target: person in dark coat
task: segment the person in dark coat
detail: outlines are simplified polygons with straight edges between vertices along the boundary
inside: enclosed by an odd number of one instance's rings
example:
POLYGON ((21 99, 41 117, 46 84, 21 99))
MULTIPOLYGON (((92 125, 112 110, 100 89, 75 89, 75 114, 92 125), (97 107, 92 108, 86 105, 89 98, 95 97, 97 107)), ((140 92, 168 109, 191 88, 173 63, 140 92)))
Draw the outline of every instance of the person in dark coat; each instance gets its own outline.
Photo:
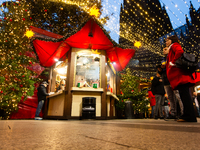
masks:
POLYGON ((181 46, 178 42, 178 37, 176 36, 171 36, 166 39, 166 47, 170 48, 169 49, 169 53, 167 57, 167 62, 166 67, 167 77, 173 90, 176 89, 178 90, 183 104, 184 110, 183 114, 178 121, 179 122, 185 121, 188 122, 197 122, 194 109, 192 100, 189 89, 190 86, 194 86, 195 82, 192 77, 191 74, 181 69, 176 67, 175 63, 176 61, 184 52, 181 46))
POLYGON ((153 95, 155 95, 156 102, 154 114, 154 119, 158 119, 158 111, 159 113, 160 119, 164 119, 163 114, 162 105, 163 107, 164 101, 164 93, 165 95, 164 85, 160 74, 159 73, 158 71, 152 82, 152 86, 151 88, 153 95))
POLYGON ((39 115, 46 99, 46 95, 47 96, 51 95, 46 92, 46 88, 48 84, 45 80, 43 83, 42 81, 42 84, 36 89, 38 90, 37 94, 38 100, 38 104, 35 115, 35 120, 41 120, 44 118, 39 117, 39 115))

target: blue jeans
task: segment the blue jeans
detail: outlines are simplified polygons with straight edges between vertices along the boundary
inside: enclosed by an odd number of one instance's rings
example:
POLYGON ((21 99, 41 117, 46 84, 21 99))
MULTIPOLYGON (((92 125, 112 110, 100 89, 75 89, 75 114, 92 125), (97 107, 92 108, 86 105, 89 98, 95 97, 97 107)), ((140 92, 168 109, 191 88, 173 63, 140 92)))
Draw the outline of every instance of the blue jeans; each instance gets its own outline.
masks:
POLYGON ((165 118, 168 118, 169 116, 169 106, 163 106, 165 114, 165 118))
POLYGON ((161 95, 155 94, 156 103, 154 113, 154 117, 158 117, 158 115, 161 117, 163 117, 163 111, 162 106, 164 103, 164 95, 161 95), (158 113, 159 111, 159 115, 158 113))
POLYGON ((39 115, 43 106, 44 102, 44 100, 40 100, 42 101, 39 101, 36 111, 35 117, 39 117, 39 115))
POLYGON ((154 110, 155 106, 150 106, 152 107, 151 114, 152 119, 154 116, 154 110))
POLYGON ((199 118, 200 116, 200 111, 199 107, 196 107, 199 118))

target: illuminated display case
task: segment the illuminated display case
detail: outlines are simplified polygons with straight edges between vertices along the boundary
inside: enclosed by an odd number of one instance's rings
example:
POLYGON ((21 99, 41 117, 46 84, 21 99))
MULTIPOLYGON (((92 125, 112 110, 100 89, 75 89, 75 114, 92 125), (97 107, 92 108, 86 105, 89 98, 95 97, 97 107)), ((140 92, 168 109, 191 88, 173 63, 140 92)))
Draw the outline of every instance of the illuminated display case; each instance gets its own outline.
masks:
POLYGON ((108 62, 106 68, 106 81, 107 85, 106 88, 107 92, 110 92, 116 94, 116 74, 115 70, 112 69, 112 67, 113 67, 111 63, 108 62))
POLYGON ((57 61, 54 66, 53 68, 52 66, 52 72, 51 70, 50 76, 52 77, 51 80, 51 85, 50 92, 58 92, 62 90, 65 90, 67 78, 67 73, 68 63, 68 59, 64 59, 64 60, 57 61))
POLYGON ((76 53, 76 58, 75 75, 75 82, 74 86, 77 87, 84 87, 97 88, 101 87, 100 82, 100 58, 99 54, 97 54, 90 50, 81 50, 77 52, 76 53))

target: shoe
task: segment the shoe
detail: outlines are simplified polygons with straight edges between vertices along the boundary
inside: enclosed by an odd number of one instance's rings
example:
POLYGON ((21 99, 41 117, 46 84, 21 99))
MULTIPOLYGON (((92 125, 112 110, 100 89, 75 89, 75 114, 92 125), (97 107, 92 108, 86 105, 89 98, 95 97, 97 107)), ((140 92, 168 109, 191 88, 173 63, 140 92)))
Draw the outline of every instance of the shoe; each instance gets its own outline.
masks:
POLYGON ((182 119, 178 119, 177 122, 188 122, 186 120, 182 119))
POLYGON ((44 118, 39 117, 35 117, 35 120, 42 120, 44 118))
POLYGON ((160 119, 164 119, 164 117, 160 117, 160 119))
POLYGON ((168 121, 168 118, 164 118, 165 121, 168 121))

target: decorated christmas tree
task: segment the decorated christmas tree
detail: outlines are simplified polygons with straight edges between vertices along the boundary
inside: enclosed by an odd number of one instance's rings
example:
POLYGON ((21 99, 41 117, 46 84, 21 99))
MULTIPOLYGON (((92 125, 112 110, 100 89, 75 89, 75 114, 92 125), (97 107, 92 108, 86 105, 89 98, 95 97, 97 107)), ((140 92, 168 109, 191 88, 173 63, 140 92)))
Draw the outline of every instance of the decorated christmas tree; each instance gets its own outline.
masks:
POLYGON ((18 109, 18 104, 21 99, 26 100, 27 96, 32 96, 35 88, 34 84, 38 79, 36 78, 37 72, 32 71, 36 61, 33 51, 30 46, 30 41, 29 37, 31 37, 33 33, 29 31, 29 27, 33 25, 31 16, 30 15, 29 5, 25 0, 21 0, 14 2, 6 2, 2 3, 1 8, 0 31, 1 36, 0 37, 0 110, 4 112, 4 119, 9 118, 10 113, 18 109))
MULTIPOLYGON (((75 33, 78 28, 82 27, 83 23, 91 17, 91 13, 90 12, 92 9, 98 13, 98 17, 96 16, 98 18, 101 14, 101 7, 102 9, 101 1, 97 0, 89 0, 91 1, 84 0, 80 1, 80 0, 67 1, 63 2, 58 0, 37 0, 31 1, 33 0, 27 0, 30 1, 31 15, 33 21, 34 19, 34 26, 37 27, 44 29, 57 34, 64 35, 70 33, 70 34, 74 32, 75 33)), ((105 23, 108 18, 107 16, 100 19, 101 23, 105 23)))
POLYGON ((130 68, 127 68, 125 73, 118 74, 121 76, 121 86, 120 84, 121 95, 118 95, 119 99, 120 99, 118 104, 117 105, 118 108, 120 109, 124 109, 126 100, 127 101, 132 101, 133 105, 134 106, 132 106, 135 113, 135 114, 142 113, 148 110, 148 106, 149 102, 146 98, 147 90, 143 90, 139 88, 139 84, 145 79, 142 79, 136 76, 132 75, 130 68))

